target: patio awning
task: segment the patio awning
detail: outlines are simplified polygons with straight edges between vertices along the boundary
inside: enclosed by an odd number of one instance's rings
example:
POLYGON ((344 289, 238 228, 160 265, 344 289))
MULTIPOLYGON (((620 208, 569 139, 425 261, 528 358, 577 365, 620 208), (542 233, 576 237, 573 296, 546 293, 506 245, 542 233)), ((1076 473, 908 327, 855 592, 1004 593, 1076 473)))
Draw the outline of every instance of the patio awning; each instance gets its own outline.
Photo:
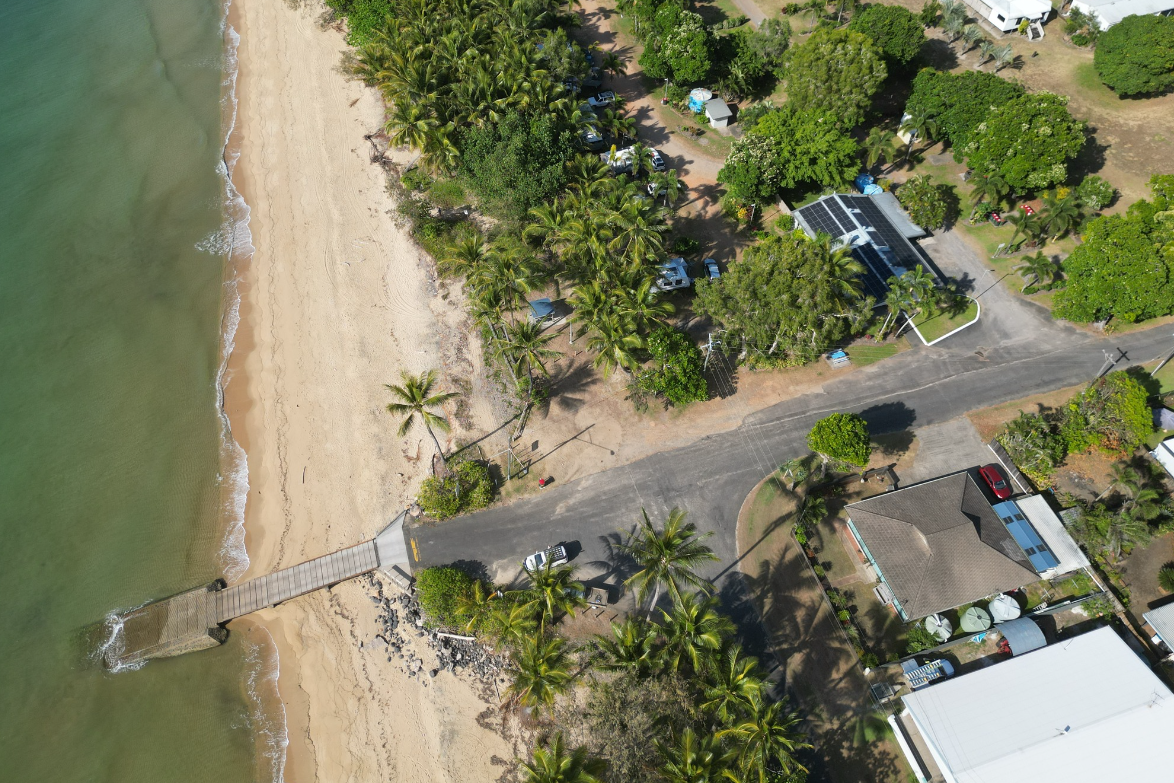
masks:
POLYGON ((998 628, 1008 642, 1013 656, 1017 656, 1031 651, 1045 647, 1047 643, 1043 633, 1030 617, 1021 617, 1001 624, 998 628))

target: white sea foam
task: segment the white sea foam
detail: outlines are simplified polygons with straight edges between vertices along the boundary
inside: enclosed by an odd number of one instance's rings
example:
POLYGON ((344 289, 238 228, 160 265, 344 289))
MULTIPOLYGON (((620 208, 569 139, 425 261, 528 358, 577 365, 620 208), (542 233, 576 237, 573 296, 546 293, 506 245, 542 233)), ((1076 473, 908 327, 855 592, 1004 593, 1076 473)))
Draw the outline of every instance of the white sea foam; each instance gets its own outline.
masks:
MULTIPOLYGON (((110 612, 104 619, 103 626, 105 637, 97 646, 92 655, 92 662, 99 665, 108 665, 110 661, 119 661, 125 649, 125 638, 123 616, 143 605, 126 610, 110 612)), ((107 668, 113 673, 138 670, 147 663, 144 659, 131 664, 118 663, 107 668)))
POLYGON ((225 221, 221 229, 198 243, 197 248, 224 256, 226 269, 220 362, 217 377, 217 408, 222 427, 221 481, 225 535, 220 551, 221 566, 227 579, 231 581, 243 576, 249 564, 245 543, 244 514, 248 488, 248 457, 232 435, 230 419, 224 409, 224 389, 229 380, 228 366, 240 318, 239 272, 254 253, 249 225, 250 209, 234 185, 232 177, 237 157, 227 149, 235 127, 237 112, 236 88, 238 70, 237 53, 240 37, 227 22, 227 5, 225 5, 224 31, 227 42, 223 88, 223 112, 225 132, 218 170, 223 180, 225 221))
POLYGON ((279 660, 272 637, 266 629, 258 627, 267 636, 267 644, 260 644, 250 639, 245 641, 245 659, 247 671, 246 688, 250 704, 249 723, 262 754, 262 769, 268 767, 269 779, 275 783, 282 783, 288 743, 287 716, 278 690, 279 660))

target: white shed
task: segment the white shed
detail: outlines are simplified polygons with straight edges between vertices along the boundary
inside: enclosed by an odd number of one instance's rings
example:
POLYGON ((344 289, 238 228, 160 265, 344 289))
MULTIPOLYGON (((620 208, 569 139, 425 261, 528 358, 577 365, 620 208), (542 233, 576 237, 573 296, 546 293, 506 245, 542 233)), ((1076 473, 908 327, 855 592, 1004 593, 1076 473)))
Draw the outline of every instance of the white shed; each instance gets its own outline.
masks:
POLYGON ((1022 20, 1044 22, 1052 12, 1052 4, 1047 0, 966 0, 967 5, 971 7, 977 15, 988 22, 1001 32, 1014 32, 1022 20))
POLYGON ((1174 476, 1174 438, 1169 438, 1158 445, 1151 453, 1151 454, 1171 476, 1174 476))
POLYGON ((1070 7, 1098 20, 1102 29, 1106 29, 1130 15, 1174 15, 1174 0, 1073 0, 1070 7))
POLYGON ((706 102, 705 107, 705 113, 713 128, 723 128, 727 127, 733 114, 729 107, 723 99, 715 97, 706 102))

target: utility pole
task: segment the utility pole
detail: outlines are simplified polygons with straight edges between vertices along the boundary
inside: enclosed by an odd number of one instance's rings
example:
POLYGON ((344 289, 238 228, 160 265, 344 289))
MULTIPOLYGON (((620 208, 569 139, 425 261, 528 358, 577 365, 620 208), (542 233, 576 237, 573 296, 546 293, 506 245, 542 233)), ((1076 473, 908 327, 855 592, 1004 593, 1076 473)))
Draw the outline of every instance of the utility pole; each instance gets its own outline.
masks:
POLYGON ((1172 352, 1150 373, 1152 378, 1169 362, 1171 358, 1174 358, 1174 352, 1172 352))
POLYGON ((1105 357, 1105 363, 1098 374, 1097 378, 1103 377, 1125 354, 1118 349, 1121 355, 1115 357, 1113 353, 1108 350, 1103 350, 1105 357))

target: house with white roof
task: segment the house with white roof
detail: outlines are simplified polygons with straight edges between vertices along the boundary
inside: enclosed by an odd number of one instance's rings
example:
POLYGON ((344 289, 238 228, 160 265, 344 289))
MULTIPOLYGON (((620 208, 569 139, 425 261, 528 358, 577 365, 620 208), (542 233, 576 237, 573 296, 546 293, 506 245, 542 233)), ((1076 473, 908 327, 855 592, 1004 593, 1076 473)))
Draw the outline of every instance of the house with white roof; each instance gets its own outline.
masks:
POLYGON ((998 30, 1005 33, 1016 31, 1021 21, 1025 19, 1031 22, 1044 22, 1052 12, 1052 4, 1046 0, 965 0, 978 16, 992 25, 998 30))
POLYGON ((1107 29, 1130 15, 1158 15, 1167 16, 1174 15, 1174 0, 1073 0, 1069 9, 1077 9, 1089 16, 1098 20, 1102 29, 1107 29))
POLYGON ((1110 627, 1104 627, 973 672, 944 680, 903 697, 903 712, 890 718, 899 742, 919 781, 943 781, 947 783, 1089 783, 1172 780, 1169 742, 1174 735, 1174 694, 1110 627))

